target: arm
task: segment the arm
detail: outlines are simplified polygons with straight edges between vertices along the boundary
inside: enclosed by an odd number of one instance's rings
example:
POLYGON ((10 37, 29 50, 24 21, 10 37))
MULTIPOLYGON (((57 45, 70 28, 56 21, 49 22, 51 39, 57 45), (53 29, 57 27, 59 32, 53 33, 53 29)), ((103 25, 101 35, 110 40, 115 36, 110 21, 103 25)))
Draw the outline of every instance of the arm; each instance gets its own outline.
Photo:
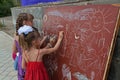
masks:
POLYGON ((45 49, 52 48, 52 45, 50 43, 47 43, 46 47, 45 45, 45 49))
POLYGON ((24 58, 22 58, 22 69, 24 69, 25 71, 26 67, 26 63, 24 58))
POLYGON ((57 42, 53 48, 45 49, 44 48, 41 52, 44 54, 48 54, 53 52, 57 50, 59 47, 63 38, 63 31, 61 31, 60 30, 59 35, 57 42))
POLYGON ((14 40, 12 47, 12 53, 16 53, 17 51, 16 45, 14 40))
POLYGON ((41 41, 40 46, 41 47, 45 40, 46 40, 47 36, 46 37, 45 35, 41 41))
POLYGON ((14 34, 14 38, 15 40, 13 41, 12 48, 12 57, 14 61, 16 56, 17 51, 16 42, 15 44, 16 37, 14 34))
POLYGON ((48 48, 52 48, 55 44, 57 40, 57 39, 56 35, 52 35, 54 36, 50 36, 49 40, 49 44, 48 42, 45 48, 47 49, 48 48))
POLYGON ((14 40, 12 47, 12 58, 14 61, 16 57, 17 49, 15 43, 15 42, 14 40))
MULTIPOLYGON (((16 53, 17 51, 17 49, 15 41, 13 41, 12 49, 12 53, 16 53)), ((16 35, 14 33, 14 40, 16 40, 16 35)))
POLYGON ((23 51, 22 54, 22 69, 26 69, 26 65, 28 61, 25 51, 23 51))
POLYGON ((26 69, 26 63, 24 53, 22 55, 22 69, 26 69))

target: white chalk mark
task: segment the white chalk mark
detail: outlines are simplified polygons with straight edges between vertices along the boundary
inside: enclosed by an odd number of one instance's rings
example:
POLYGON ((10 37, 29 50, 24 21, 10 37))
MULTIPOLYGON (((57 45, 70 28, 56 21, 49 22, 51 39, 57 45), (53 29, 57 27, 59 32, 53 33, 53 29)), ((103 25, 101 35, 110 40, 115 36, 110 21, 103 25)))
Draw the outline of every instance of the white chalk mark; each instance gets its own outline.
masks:
POLYGON ((64 18, 63 14, 60 12, 56 10, 54 11, 48 12, 48 15, 50 15, 62 17, 64 18))
POLYGON ((108 16, 104 16, 104 18, 108 18, 112 16, 113 14, 112 13, 110 14, 110 13, 106 15, 108 16))
POLYGON ((65 26, 61 25, 58 25, 57 28, 63 28, 65 26))
POLYGON ((100 38, 102 39, 99 39, 98 43, 98 47, 104 47, 105 45, 105 38, 100 38))
POLYGON ((44 15, 43 17, 43 21, 46 22, 47 20, 47 15, 44 15))
POLYGON ((95 72, 93 70, 91 73, 91 79, 89 80, 94 80, 95 78, 95 72))
POLYGON ((72 75, 78 80, 89 80, 87 77, 79 72, 76 72, 72 75))
POLYGON ((75 35, 75 39, 79 39, 80 37, 75 34, 77 33, 73 34, 75 35))
POLYGON ((108 21, 110 22, 105 22, 105 24, 111 24, 115 22, 113 21, 108 21))
POLYGON ((65 19, 69 21, 78 20, 88 20, 88 16, 90 12, 91 13, 95 10, 91 8, 86 8, 88 9, 81 10, 75 13, 71 13, 65 12, 63 13, 57 10, 56 10, 49 12, 48 11, 48 15, 57 16, 65 19))
POLYGON ((85 32, 89 29, 85 28, 80 29, 81 32, 85 32))
POLYGON ((63 64, 62 69, 63 79, 61 80, 68 79, 66 80, 71 80, 71 72, 69 66, 68 68, 66 64, 63 64))

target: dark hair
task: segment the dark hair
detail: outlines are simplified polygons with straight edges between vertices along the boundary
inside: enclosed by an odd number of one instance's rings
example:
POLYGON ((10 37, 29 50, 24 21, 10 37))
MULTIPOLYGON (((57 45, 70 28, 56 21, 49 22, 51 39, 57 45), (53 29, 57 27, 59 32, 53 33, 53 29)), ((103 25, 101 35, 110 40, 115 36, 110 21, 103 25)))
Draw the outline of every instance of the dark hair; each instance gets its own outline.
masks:
POLYGON ((26 35, 23 34, 19 35, 19 43, 22 48, 22 49, 27 50, 28 50, 33 46, 32 43, 33 41, 41 37, 40 36, 40 35, 38 31, 34 30, 35 31, 30 32, 26 35))
POLYGON ((23 27, 23 21, 29 21, 30 19, 30 21, 34 19, 34 16, 32 14, 26 13, 20 13, 18 16, 17 20, 16 21, 16 35, 18 35, 18 30, 22 25, 23 27))

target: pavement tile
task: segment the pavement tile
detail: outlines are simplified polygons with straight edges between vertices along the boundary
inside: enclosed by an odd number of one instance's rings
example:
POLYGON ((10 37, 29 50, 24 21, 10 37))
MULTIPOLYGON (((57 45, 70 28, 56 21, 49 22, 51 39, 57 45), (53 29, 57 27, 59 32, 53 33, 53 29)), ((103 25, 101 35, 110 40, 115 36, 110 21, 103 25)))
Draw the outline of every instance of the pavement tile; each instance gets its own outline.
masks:
POLYGON ((12 52, 11 49, 12 51, 12 46, 13 38, 4 32, 2 31, 0 31, 0 80, 17 80, 17 71, 14 70, 12 57, 11 56, 12 52))

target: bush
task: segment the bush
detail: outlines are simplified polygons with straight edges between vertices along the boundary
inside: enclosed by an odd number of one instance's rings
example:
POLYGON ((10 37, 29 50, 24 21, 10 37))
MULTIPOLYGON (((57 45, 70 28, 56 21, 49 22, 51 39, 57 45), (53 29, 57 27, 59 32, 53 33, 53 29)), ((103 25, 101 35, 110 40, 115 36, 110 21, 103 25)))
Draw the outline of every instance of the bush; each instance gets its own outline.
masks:
POLYGON ((6 25, 0 22, 0 28, 5 27, 6 27, 6 25))
POLYGON ((13 7, 14 7, 14 5, 13 0, 0 0, 0 17, 10 16, 11 15, 11 11, 10 8, 13 7))

